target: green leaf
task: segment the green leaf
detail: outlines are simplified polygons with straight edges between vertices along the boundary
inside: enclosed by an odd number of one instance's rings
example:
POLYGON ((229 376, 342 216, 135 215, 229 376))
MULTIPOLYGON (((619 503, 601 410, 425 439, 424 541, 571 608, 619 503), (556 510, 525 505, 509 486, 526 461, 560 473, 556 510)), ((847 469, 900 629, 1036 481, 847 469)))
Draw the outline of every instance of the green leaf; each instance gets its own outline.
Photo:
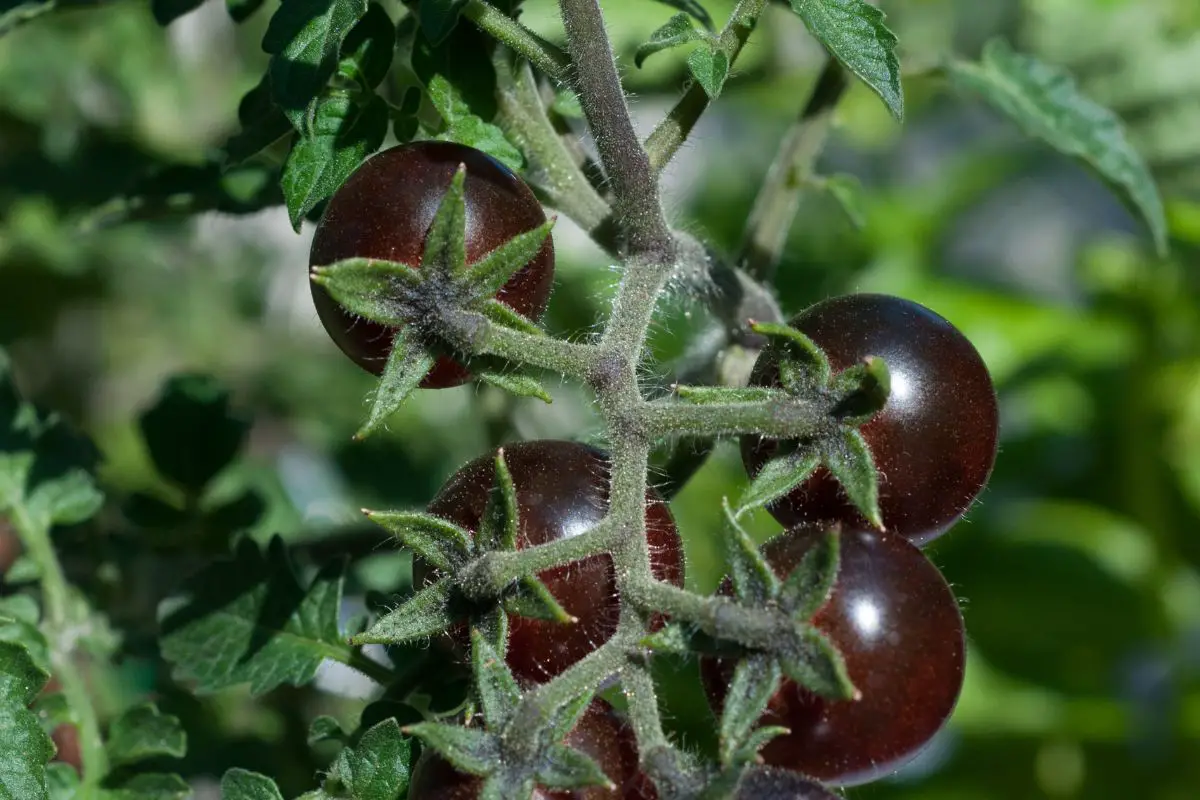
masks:
POLYGON ((520 516, 516 488, 510 471, 505 460, 504 449, 500 448, 496 451, 493 461, 493 480, 476 537, 479 546, 484 552, 498 549, 512 551, 517 549, 520 526, 520 516))
POLYGON ((368 418, 354 436, 356 440, 364 439, 379 428, 387 418, 400 409, 407 399, 434 366, 434 357, 419 343, 406 336, 403 329, 397 329, 390 354, 374 396, 368 418))
POLYGON ((266 501, 258 491, 250 489, 232 499, 213 508, 205 510, 203 516, 205 525, 211 530, 231 533, 251 528, 261 519, 266 511, 266 501))
POLYGON ((186 373, 171 377, 165 383, 156 402, 139 417, 141 431, 156 467, 163 476, 187 490, 198 494, 219 473, 233 461, 245 440, 251 422, 246 417, 232 410, 229 390, 213 376, 197 373, 186 373))
POLYGON ((519 581, 517 593, 505 597, 503 602, 506 612, 513 615, 563 624, 575 624, 579 620, 566 611, 542 581, 532 576, 528 576, 519 581))
POLYGON ((481 730, 439 723, 424 722, 409 726, 404 729, 405 733, 415 736, 441 755, 461 772, 474 775, 488 775, 500 766, 501 753, 498 739, 493 735, 481 730))
POLYGON ((150 773, 135 775, 113 786, 106 788, 102 793, 102 800, 186 800, 192 796, 192 789, 179 775, 150 773))
POLYGON ((263 50, 272 55, 269 67, 272 91, 276 99, 298 131, 305 133, 304 117, 312 99, 319 94, 335 71, 340 47, 349 32, 368 10, 368 0, 284 0, 270 20, 262 42, 263 50))
POLYGON ((778 656, 780 665, 786 675, 801 686, 818 695, 833 700, 856 700, 861 696, 849 677, 843 658, 831 642, 817 629, 805 623, 797 623, 795 639, 778 656))
POLYGON ((616 787, 608 776, 594 759, 580 751, 561 744, 550 746, 538 765, 536 776, 537 783, 551 789, 570 790, 593 786, 603 787, 611 793, 616 787))
POLYGON ((811 33, 850 71, 877 93, 897 121, 902 121, 904 114, 904 98, 900 78, 900 65, 895 53, 897 38, 885 25, 883 12, 861 0, 790 0, 792 9, 800 16, 811 33))
POLYGON ((859 179, 855 176, 847 174, 838 174, 825 178, 822 183, 823 187, 838 203, 854 227, 860 230, 864 229, 866 225, 865 201, 863 188, 859 179))
POLYGON ((836 529, 825 532, 804 555, 785 580, 779 595, 779 604, 799 622, 808 622, 812 617, 828 600, 836 583, 840 566, 840 533, 836 529))
POLYGON ((307 742, 310 747, 324 741, 346 742, 347 736, 339 721, 333 717, 326 715, 320 715, 310 723, 307 736, 307 742))
POLYGON ((822 441, 822 462, 832 475, 840 483, 848 498, 868 522, 878 528, 883 528, 878 495, 878 475, 870 449, 859 430, 844 430, 835 439, 822 441))
POLYGON ((727 77, 730 65, 728 57, 722 49, 715 43, 710 43, 709 47, 694 49, 686 61, 690 72, 701 86, 710 99, 716 99, 719 95, 727 77))
POLYGON ((386 10, 379 3, 371 2, 366 13, 347 35, 340 49, 338 73, 354 81, 366 92, 371 92, 383 81, 391 67, 396 47, 396 28, 386 10))
POLYGON ((680 13, 675 15, 666 23, 652 33, 648 41, 638 47, 635 53, 635 66, 640 69, 646 58, 655 53, 696 41, 702 41, 708 38, 705 33, 699 31, 694 27, 691 16, 686 13, 680 13))
POLYGON ((59 726, 66 724, 77 724, 78 720, 74 711, 69 705, 63 693, 57 691, 49 693, 44 692, 38 696, 31 707, 45 731, 52 735, 59 726))
POLYGON ((164 659, 173 664, 176 679, 195 681, 197 691, 205 693, 248 682, 252 694, 259 695, 283 684, 301 686, 311 681, 325 658, 345 659, 349 650, 337 627, 343 580, 340 562, 324 567, 306 590, 296 581, 281 539, 275 537, 264 554, 252 540, 242 539, 232 560, 214 563, 186 584, 188 602, 162 620, 160 645, 164 659))
POLYGON ((532 377, 521 373, 482 370, 475 373, 475 377, 483 382, 501 389, 519 397, 531 397, 541 400, 546 403, 552 403, 553 398, 541 383, 532 377))
POLYGON ((782 384, 787 391, 796 392, 811 385, 824 388, 832 374, 832 368, 824 352, 808 337, 798 330, 787 325, 778 323, 753 323, 750 328, 755 332, 773 339, 765 353, 779 362, 782 384))
POLYGON ((76 800, 80 782, 78 774, 73 766, 62 762, 51 762, 46 769, 46 782, 49 793, 49 800, 76 800))
POLYGON ((431 514, 416 512, 386 512, 366 511, 366 516, 374 523, 386 529, 423 560, 439 570, 449 571, 463 563, 473 550, 472 539, 469 533, 453 523, 431 514))
POLYGON ((4 747, 4 756, 0 760, 0 797, 24 800, 44 800, 49 797, 46 782, 46 764, 54 754, 55 748, 50 738, 42 729, 35 715, 28 707, 48 680, 48 674, 37 667, 25 649, 10 643, 0 643, 0 730, 4 747))
POLYGON ((511 278, 530 263, 542 249, 556 222, 554 218, 531 230, 516 236, 491 251, 478 260, 469 269, 469 275, 473 296, 479 299, 494 297, 511 278))
POLYGON ((235 23, 242 23, 252 15, 263 5, 265 0, 225 0, 228 14, 235 23))
POLYGON ((433 45, 441 44, 455 28, 462 10, 466 4, 466 0, 423 0, 419 10, 421 30, 428 42, 433 45))
POLYGON ((786 495, 810 477, 820 464, 820 456, 810 448, 803 447, 794 453, 773 459, 763 466, 743 495, 737 512, 739 516, 752 509, 765 506, 786 495))
POLYGON ((258 84, 243 96, 238 105, 238 117, 241 127, 238 133, 229 138, 222 147, 223 163, 226 168, 242 163, 293 132, 291 123, 273 98, 268 74, 264 76, 258 84))
POLYGON ((427 91, 435 109, 445 122, 446 130, 436 138, 456 142, 484 151, 514 171, 520 171, 525 163, 521 153, 505 136, 502 130, 473 113, 468 105, 447 78, 439 74, 432 76, 427 85, 427 91))
POLYGON ((223 776, 221 782, 221 800, 283 800, 283 796, 272 779, 260 774, 241 769, 235 768, 227 771, 223 776))
POLYGON ((152 757, 163 756, 182 758, 186 751, 186 734, 178 718, 172 715, 161 714, 154 703, 145 703, 130 708, 112 723, 106 744, 109 760, 116 765, 132 764, 152 757))
POLYGON ((715 27, 711 16, 701 4, 695 0, 657 0, 659 2, 682 11, 698 20, 709 32, 715 32, 715 27))
POLYGON ((737 753, 744 748, 747 738, 765 711, 770 700, 779 687, 782 671, 776 658, 768 654, 754 654, 739 660, 725 698, 720 724, 720 756, 722 765, 729 765, 737 753))
POLYGON ((190 13, 203 4, 204 0, 151 0, 151 11, 156 23, 165 28, 177 19, 190 13))
POLYGON ((499 732, 505 728, 520 701, 521 692, 516 680, 503 658, 477 629, 471 631, 472 654, 472 666, 475 678, 477 696, 488 730, 499 732))
POLYGON ((726 519, 725 532, 727 554, 734 588, 738 599, 761 606, 778 595, 779 587, 778 578, 753 541, 739 523, 730 508, 726 498, 722 502, 726 519))
POLYGON ((403 736, 399 725, 395 719, 386 719, 366 731, 353 749, 344 749, 335 763, 335 770, 338 777, 349 790, 354 800, 396 800, 406 795, 410 776, 411 741, 403 736))
POLYGON ((421 291, 425 277, 406 264, 367 258, 351 258, 338 261, 332 264, 315 266, 310 273, 310 280, 326 289, 333 299, 350 313, 390 327, 402 327, 407 321, 396 298, 402 298, 412 293, 421 291))
POLYGON ((387 105, 381 98, 372 95, 365 105, 359 106, 349 92, 331 89, 315 103, 311 133, 303 134, 295 140, 284 166, 280 181, 293 227, 298 232, 305 216, 319 203, 329 198, 369 155, 378 150, 386 135, 389 119, 387 105))
POLYGON ((444 631, 456 621, 457 615, 451 613, 450 602, 453 586, 448 578, 444 578, 424 588, 393 611, 380 618, 365 632, 353 637, 352 642, 356 646, 366 644, 400 644, 411 641, 426 639, 444 631))
POLYGON ((993 39, 985 47, 979 64, 953 60, 946 65, 949 76, 955 87, 979 96, 1013 120, 1029 135, 1040 139, 1059 151, 1083 161, 1117 189, 1143 217, 1149 227, 1158 253, 1164 256, 1168 249, 1168 229, 1161 197, 1146 163, 1129 142, 1120 119, 1112 112, 1084 96, 1068 73, 1025 54, 1017 53, 1002 39, 993 39))
POLYGON ((77 524, 91 518, 102 507, 104 496, 96 489, 91 475, 82 471, 72 471, 54 480, 42 482, 27 498, 28 511, 35 519, 46 520, 51 524, 70 525, 77 524))
POLYGON ((780 391, 766 387, 736 387, 675 385, 674 392, 681 400, 698 405, 766 402, 784 396, 780 391))
POLYGON ((480 311, 490 320, 496 324, 532 335, 545 335, 544 331, 535 323, 499 300, 489 299, 480 307, 480 311))
POLYGON ((39 613, 35 602, 26 595, 14 595, 6 598, 0 598, 0 642, 9 643, 24 648, 37 667, 47 672, 51 671, 48 643, 39 628, 39 613))

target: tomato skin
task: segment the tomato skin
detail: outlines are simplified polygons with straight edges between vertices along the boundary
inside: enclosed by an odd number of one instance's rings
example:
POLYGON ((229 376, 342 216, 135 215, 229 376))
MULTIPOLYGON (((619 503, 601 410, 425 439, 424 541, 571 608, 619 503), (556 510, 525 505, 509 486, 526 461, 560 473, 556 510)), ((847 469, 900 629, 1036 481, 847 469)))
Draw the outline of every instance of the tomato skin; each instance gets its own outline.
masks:
MULTIPOLYGON (((850 678, 862 695, 858 701, 831 701, 820 698, 786 678, 770 702, 759 724, 784 726, 792 732, 769 742, 760 752, 766 765, 792 770, 824 782, 848 786, 873 781, 892 772, 917 755, 951 715, 962 687, 965 657, 964 628, 957 601, 941 573, 916 546, 897 534, 867 530, 846 530, 840 533, 841 557, 838 577, 830 597, 811 620, 842 653, 850 678)), ((763 553, 779 577, 784 579, 825 532, 817 528, 791 529, 763 546, 763 553)), ((720 713, 736 662, 706 657, 700 664, 711 706, 720 713)), ((720 592, 733 593, 727 579, 720 592)))
MULTIPOLYGON (((873 293, 834 297, 811 306, 788 322, 823 348, 835 372, 856 365, 869 355, 883 358, 891 371, 892 391, 885 408, 860 429, 873 454, 880 476, 880 506, 884 527, 923 546, 943 533, 964 514, 989 480, 996 456, 999 424, 997 399, 987 367, 973 345, 950 323, 922 305, 900 298, 873 293)), ((837 481, 823 468, 768 509, 783 526, 842 522, 856 528, 869 524, 850 504, 837 481)), ((742 459, 749 476, 754 477, 768 460, 782 453, 784 442, 745 435, 741 440, 742 459)), ((779 365, 771 350, 764 351, 752 371, 751 385, 779 386, 779 365)))
MULTIPOLYGON (((613 782, 616 788, 592 787, 576 791, 553 791, 538 787, 533 794, 534 800, 657 800, 658 796, 651 781, 638 771, 638 758, 635 738, 631 729, 606 702, 597 699, 592 702, 575 727, 566 737, 565 743, 592 757, 613 782)), ((409 789, 408 800, 477 800, 482 789, 483 779, 457 772, 450 764, 427 747, 416 763, 409 789)))
MULTIPOLYGON (((395 261, 418 268, 421 264, 426 234, 442 198, 460 164, 465 164, 466 257, 471 264, 509 239, 546 223, 546 214, 528 186, 504 165, 477 149, 449 142, 422 141, 399 145, 380 152, 365 161, 330 200, 312 242, 309 267, 327 265, 346 258, 361 257, 395 261)), ((337 346, 360 367, 378 376, 383 372, 397 329, 351 315, 317 283, 310 283, 313 299, 320 320, 337 346)), ((503 286, 496 298, 533 320, 544 312, 553 286, 554 248, 550 236, 536 256, 503 286)), ((421 388, 447 388, 463 384, 471 378, 468 371, 452 359, 440 357, 421 388)))
MULTIPOLYGON (((518 547, 542 544, 581 533, 602 520, 608 508, 608 460, 603 452, 578 443, 555 440, 539 440, 505 445, 505 460, 516 487, 521 530, 518 547)), ((620 609, 611 557, 602 554, 538 573, 541 579, 565 610, 579 620, 571 625, 510 615, 510 635, 507 662, 520 681, 539 684, 558 674, 596 648, 615 633, 620 609)), ((449 479, 428 507, 429 512, 476 533, 494 483, 494 453, 470 462, 449 479)), ((653 490, 647 492, 646 523, 653 572, 657 578, 682 587, 684 566, 681 541, 667 505, 653 490)), ((414 562, 414 581, 418 587, 436 578, 425 564, 414 562)))

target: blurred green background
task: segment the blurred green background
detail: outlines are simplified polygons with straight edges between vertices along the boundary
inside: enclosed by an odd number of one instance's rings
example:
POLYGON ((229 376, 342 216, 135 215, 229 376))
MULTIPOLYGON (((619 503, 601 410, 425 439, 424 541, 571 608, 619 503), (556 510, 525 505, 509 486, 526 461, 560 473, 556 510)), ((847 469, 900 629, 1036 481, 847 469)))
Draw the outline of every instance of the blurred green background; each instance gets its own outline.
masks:
MULTIPOLYGON (((884 2, 907 68, 908 123, 895 126, 875 96, 857 86, 844 102, 821 168, 861 178, 866 225, 858 230, 827 195, 806 197, 778 276, 778 294, 789 313, 830 294, 869 290, 899 294, 930 306, 960 327, 983 353, 1001 393, 1003 442, 993 482, 967 519, 929 551, 961 597, 972 645, 966 687, 952 722, 921 760, 894 779, 853 790, 851 798, 1006 799, 1200 798, 1200 5, 1193 0, 899 0, 884 2), (1025 138, 982 106, 956 97, 918 71, 950 51, 970 57, 995 34, 1076 74, 1086 94, 1118 111, 1163 186, 1173 238, 1173 257, 1157 260, 1139 224, 1092 174, 1025 138)), ((408 567, 361 528, 358 508, 422 506, 457 466, 504 440, 586 435, 596 424, 585 394, 559 386, 553 406, 509 399, 475 387, 420 394, 382 436, 352 444, 372 381, 337 352, 316 321, 305 276, 311 224, 296 236, 273 192, 269 158, 223 178, 204 167, 206 157, 237 129, 237 102, 266 69, 259 43, 273 3, 236 28, 220 2, 207 2, 162 31, 143 2, 45 16, 0 38, 0 345, 11 350, 24 394, 62 411, 94 437, 104 456, 103 478, 117 503, 139 491, 173 500, 151 465, 135 421, 168 376, 180 371, 209 371, 232 388, 235 405, 253 418, 250 447, 219 489, 230 498, 252 487, 267 500, 255 535, 279 533, 321 555, 358 547, 353 589, 397 590, 408 567), (209 176, 205 192, 175 192, 178 176, 209 176)), ((823 55, 783 7, 772 8, 720 99, 667 174, 666 201, 677 224, 731 251, 778 139, 803 102, 823 55)), ((200 701, 172 689, 135 656, 97 684, 111 708, 150 686, 190 727, 186 772, 200 789, 232 764, 277 775, 285 792, 307 788, 323 757, 303 746, 306 721, 321 711, 353 721, 365 700, 334 674, 318 689, 280 691, 256 706, 236 691, 200 701)), ((648 0, 610 0, 605 5, 640 125, 647 132, 677 94, 685 64, 679 51, 656 55, 637 71, 632 51, 675 10, 648 0)), ((718 497, 739 494, 746 482, 734 447, 726 445, 675 500, 693 588, 711 590, 721 576, 718 497)), ((566 223, 559 223, 559 278, 547 322, 564 336, 592 330, 605 311, 616 277, 603 255, 566 223)), ((695 300, 665 302, 653 339, 661 374, 712 322, 695 300)), ((712 725, 687 663, 666 694, 671 724, 686 741, 704 747, 712 725)), ((532 0, 524 20, 553 39, 561 34, 552 0, 532 0)), ((101 548, 75 572, 102 574, 126 556, 101 548)), ((705 4, 720 22, 732 3, 705 4)))

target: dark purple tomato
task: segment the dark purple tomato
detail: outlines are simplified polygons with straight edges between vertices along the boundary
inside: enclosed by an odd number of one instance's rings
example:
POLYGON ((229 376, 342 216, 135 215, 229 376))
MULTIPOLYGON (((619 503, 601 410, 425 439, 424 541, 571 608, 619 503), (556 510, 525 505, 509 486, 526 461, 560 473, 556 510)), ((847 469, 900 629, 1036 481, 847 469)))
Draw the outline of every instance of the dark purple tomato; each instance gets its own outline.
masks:
MULTIPOLYGON (((853 366, 868 356, 883 357, 891 372, 891 394, 884 408, 861 429, 880 472, 880 505, 884 526, 922 546, 942 533, 963 515, 989 479, 997 451, 998 411, 996 395, 987 368, 973 345, 945 319, 917 303, 887 295, 859 294, 834 298, 812 305, 789 322, 825 350, 835 372, 853 366)), ((867 522, 848 501, 838 482, 823 468, 768 509, 786 527, 804 524, 842 522, 852 527, 867 527, 867 522)), ((741 441, 742 459, 749 474, 754 477, 766 462, 783 451, 784 442, 745 435, 741 441)), ((774 353, 769 348, 760 357, 751 376, 752 385, 779 385, 779 369, 774 353)))
MULTIPOLYGON (((869 782, 892 772, 917 755, 951 715, 962 687, 965 649, 963 622, 956 599, 940 572, 915 545, 894 533, 866 530, 844 530, 840 535, 841 563, 831 597, 813 618, 813 625, 826 634, 844 657, 850 678, 861 694, 860 700, 832 701, 820 698, 786 678, 759 723, 789 728, 790 733, 770 741, 762 751, 765 764, 795 771, 824 782, 847 785, 869 782)), ((815 527, 787 531, 764 546, 764 554, 780 578, 786 577, 823 533, 815 527)), ((700 665, 711 703, 719 714, 736 661, 705 658, 700 665)), ((721 592, 732 591, 727 580, 721 592)))
MULTIPOLYGON (((513 237, 546 223, 545 213, 528 186, 509 169, 480 150, 450 142, 422 141, 397 146, 381 152, 364 162, 331 198, 313 239, 309 266, 324 266, 351 257, 377 258, 420 267, 428 228, 459 164, 465 164, 466 256, 470 264, 513 237)), ((319 285, 311 283, 313 298, 320 320, 337 346, 360 367, 376 375, 382 374, 397 330, 350 314, 319 285)), ((554 265, 553 239, 548 238, 537 255, 499 291, 497 298, 522 314, 535 320, 545 309, 552 288, 554 265)), ((470 376, 463 366, 443 356, 420 386, 424 388, 444 388, 464 384, 470 376)))
MULTIPOLYGON (((575 791, 551 791, 539 787, 533 794, 534 800, 656 800, 657 794, 652 784, 638 769, 636 742, 631 728, 603 700, 594 700, 564 742, 593 758, 615 785, 615 789, 592 787, 575 791)), ((427 747, 415 765, 409 789, 408 800, 474 800, 479 797, 483 781, 479 778, 457 772, 450 764, 427 747)))
MULTIPOLYGON (((550 440, 514 443, 503 448, 516 491, 521 525, 518 547, 542 544, 583 533, 602 519, 608 508, 608 462, 603 452, 574 442, 550 440)), ((511 616, 507 661, 519 681, 539 683, 557 675, 611 637, 617 628, 619 605, 611 557, 604 553, 538 574, 562 607, 579 621, 569 624, 511 616)), ((494 483, 494 454, 474 460, 453 475, 430 504, 428 511, 476 533, 494 483)), ((680 539, 667 504, 652 490, 647 493, 646 522, 653 572, 657 578, 682 586, 684 565, 680 539)), ((424 564, 414 564, 414 580, 420 585, 431 578, 424 564)))

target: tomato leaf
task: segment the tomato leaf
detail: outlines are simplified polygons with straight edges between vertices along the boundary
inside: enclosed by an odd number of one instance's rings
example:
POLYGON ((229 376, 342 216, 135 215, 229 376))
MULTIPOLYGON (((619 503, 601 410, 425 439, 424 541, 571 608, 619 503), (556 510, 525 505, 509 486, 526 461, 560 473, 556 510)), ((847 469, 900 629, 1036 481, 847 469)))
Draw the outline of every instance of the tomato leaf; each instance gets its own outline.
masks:
POLYGON ((497 732, 503 730, 520 702, 521 692, 516 680, 504 660, 503 655, 493 648, 478 630, 471 630, 472 662, 478 698, 488 729, 497 732))
POLYGON ((690 15, 686 13, 679 13, 670 18, 670 20, 652 33, 648 41, 638 47, 635 53, 635 66, 640 69, 646 58, 655 53, 696 41, 701 41, 708 38, 705 33, 699 31, 695 28, 690 15))
POLYGON ((722 765, 729 765, 737 753, 742 750, 750 733, 754 729, 779 685, 782 671, 776 658, 771 655, 759 653, 747 656, 739 660, 725 698, 720 723, 720 757, 722 765))
POLYGON ((238 768, 234 768, 225 772, 221 781, 221 800, 283 800, 283 796, 273 780, 263 775, 238 768))
POLYGON ((614 791, 616 787, 600 766, 594 759, 580 751, 562 744, 557 744, 547 748, 536 769, 536 783, 550 789, 570 790, 593 786, 603 787, 608 791, 614 791))
POLYGON ((364 439, 379 428, 385 420, 399 409, 433 367, 435 360, 423 345, 407 336, 402 328, 397 330, 388 360, 373 398, 368 418, 353 437, 357 440, 364 439))
POLYGON ((820 456, 809 447, 802 447, 799 451, 768 461, 755 477, 742 496, 738 512, 739 516, 752 509, 765 506, 786 495, 810 477, 820 464, 820 456))
POLYGON ((878 528, 883 529, 878 492, 878 476, 871 450, 859 430, 843 430, 839 435, 822 441, 822 463, 841 485, 848 498, 868 522, 878 528))
POLYGON ((847 672, 845 663, 841 655, 829 640, 817 629, 805 623, 797 623, 795 638, 779 656, 779 662, 785 674, 801 686, 822 697, 834 700, 847 700, 858 699, 859 695, 847 672))
POLYGON ((728 55, 715 43, 710 43, 708 47, 698 48, 692 51, 687 60, 689 71, 704 90, 710 99, 717 99, 728 75, 729 67, 728 55))
POLYGON ((0 599, 0 642, 10 643, 24 648, 37 667, 50 673, 51 668, 48 642, 39 627, 40 613, 35 601, 27 595, 14 595, 0 599))
POLYGON ((198 8, 205 0, 152 0, 150 5, 152 14, 156 22, 161 26, 166 27, 179 18, 188 14, 198 8))
POLYGON ((539 381, 525 374, 510 372, 486 371, 478 371, 475 376, 483 382, 501 389, 519 397, 533 397, 549 404, 554 399, 539 381))
POLYGON ((416 737, 437 752, 461 772, 483 776, 495 771, 501 762, 500 743, 498 737, 491 733, 476 729, 433 722, 425 722, 405 727, 404 732, 416 737))
POLYGON ((264 4, 265 0, 226 0, 227 11, 230 17, 235 23, 242 23, 252 15, 264 4))
POLYGON ((419 14, 421 30, 428 42, 433 45, 439 45, 448 37, 457 25, 462 10, 466 4, 466 0, 423 0, 419 8, 419 14))
POLYGON ((684 12, 699 21, 705 28, 708 32, 715 32, 715 27, 711 16, 703 6, 695 0, 656 0, 659 2, 684 12))
POLYGON ((307 736, 307 742, 309 746, 325 741, 334 741, 344 743, 348 742, 348 736, 337 719, 327 715, 319 715, 310 723, 307 736))
POLYGON ((226 141, 222 148, 224 168, 229 168, 245 161, 269 147, 284 137, 293 133, 294 129, 282 109, 274 100, 271 92, 269 76, 265 74, 257 85, 251 89, 241 98, 238 108, 238 118, 242 129, 226 141))
POLYGON ((836 583, 840 566, 840 533, 836 530, 832 530, 819 537, 813 547, 809 549, 784 582, 779 597, 780 605, 798 621, 807 622, 828 600, 836 583))
POLYGON ((1117 189, 1122 196, 1146 221, 1159 255, 1166 255, 1169 246, 1167 224, 1162 199, 1147 164, 1128 141, 1121 121, 1113 112, 1084 96, 1068 73, 1028 55, 1016 52, 1002 39, 992 39, 984 48, 980 62, 950 61, 946 68, 951 81, 959 89, 979 96, 1014 121, 1029 135, 1040 139, 1059 151, 1081 160, 1117 189))
POLYGON ((80 781, 79 776, 74 767, 62 762, 51 762, 46 769, 46 784, 49 791, 49 800, 73 800, 77 798, 80 781))
POLYGON ((885 13, 861 0, 790 0, 791 8, 801 17, 811 34, 821 42, 838 61, 870 87, 882 99, 896 121, 902 121, 904 114, 904 98, 900 78, 900 65, 895 53, 898 38, 884 25, 885 13))
POLYGON ((386 529, 419 557, 438 570, 449 571, 462 564, 473 550, 472 539, 468 532, 453 523, 431 514, 416 512, 365 511, 367 518, 386 529))
POLYGON ((366 92, 371 92, 384 80, 392 64, 397 40, 396 27, 385 9, 379 3, 371 2, 365 14, 350 31, 341 45, 338 72, 356 83, 366 92))
POLYGON ((42 729, 36 716, 28 707, 48 680, 48 674, 36 665, 24 648, 4 641, 0 646, 0 731, 4 732, 5 755, 0 766, 0 793, 7 797, 34 800, 46 800, 48 796, 46 782, 46 765, 55 752, 52 740, 42 729))
POLYGON ((145 773, 134 775, 109 786, 104 791, 102 795, 103 800, 186 800, 192 796, 191 787, 180 776, 172 774, 145 773))
POLYGON ((473 113, 452 84, 443 75, 433 75, 427 85, 427 90, 434 107, 445 123, 446 129, 436 138, 463 144, 484 151, 514 171, 520 171, 525 163, 522 154, 505 136, 501 129, 473 113))
POLYGON ((397 721, 393 718, 384 720, 365 731, 354 747, 343 749, 334 763, 333 772, 355 800, 397 800, 406 795, 410 777, 411 741, 403 735, 397 721))
POLYGON ((738 599, 761 606, 778 595, 779 580, 757 546, 738 522, 729 505, 726 498, 722 502, 726 523, 724 527, 727 553, 734 588, 738 599))
POLYGON ((538 227, 514 237, 485 255, 469 268, 468 276, 475 298, 493 298, 512 277, 533 261, 543 247, 557 219, 550 219, 538 227))
POLYGON ((318 204, 330 197, 370 154, 378 150, 386 135, 389 119, 387 105, 381 98, 372 95, 363 106, 357 105, 349 92, 331 90, 319 98, 314 105, 310 131, 302 134, 294 141, 281 175, 281 185, 293 227, 298 232, 305 216, 318 204))
POLYGON ((345 654, 348 650, 337 625, 343 585, 342 566, 339 562, 325 567, 305 590, 296 580, 281 539, 276 536, 264 553, 253 540, 241 539, 232 559, 213 563, 185 584, 186 602, 162 619, 160 645, 164 658, 174 666, 173 673, 178 680, 194 681, 198 692, 206 693, 249 682, 251 694, 258 695, 284 684, 301 686, 311 681, 324 659, 345 654))
POLYGON ((453 624, 459 616, 452 613, 451 604, 453 586, 449 578, 443 578, 423 589, 374 623, 368 630, 353 637, 351 643, 357 646, 365 644, 401 644, 406 642, 426 639, 441 633, 453 624))
POLYGON ((112 723, 106 744, 110 762, 115 765, 124 765, 159 756, 182 758, 186 751, 186 734, 178 717, 161 713, 155 704, 147 702, 137 705, 127 710, 112 723))
POLYGON ((269 66, 272 93, 298 132, 305 133, 304 117, 312 99, 319 94, 335 71, 341 44, 350 31, 368 10, 368 0, 283 0, 268 24, 262 43, 262 49, 272 56, 269 66))

